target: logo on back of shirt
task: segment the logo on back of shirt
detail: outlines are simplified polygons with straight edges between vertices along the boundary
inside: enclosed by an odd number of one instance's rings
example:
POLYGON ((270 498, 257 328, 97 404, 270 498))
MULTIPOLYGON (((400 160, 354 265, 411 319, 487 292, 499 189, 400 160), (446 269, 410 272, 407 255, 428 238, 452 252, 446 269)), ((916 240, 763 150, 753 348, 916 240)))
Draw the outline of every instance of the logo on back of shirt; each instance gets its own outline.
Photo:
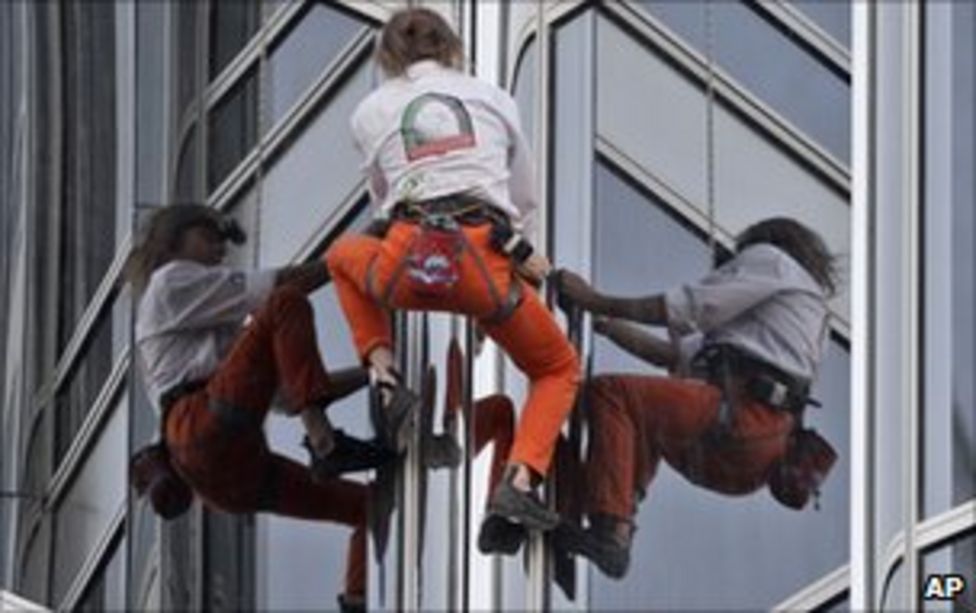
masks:
POLYGON ((427 93, 413 99, 406 107, 401 118, 400 131, 407 161, 413 161, 475 146, 476 142, 471 117, 464 105, 459 99, 440 93, 427 93))

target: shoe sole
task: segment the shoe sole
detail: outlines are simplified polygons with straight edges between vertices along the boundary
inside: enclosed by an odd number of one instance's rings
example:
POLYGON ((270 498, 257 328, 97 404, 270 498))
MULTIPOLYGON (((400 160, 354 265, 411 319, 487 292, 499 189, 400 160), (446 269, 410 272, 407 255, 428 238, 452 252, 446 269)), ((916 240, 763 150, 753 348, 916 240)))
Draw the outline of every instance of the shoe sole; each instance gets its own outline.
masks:
POLYGON ((524 501, 523 496, 527 497, 529 495, 516 492, 512 486, 503 483, 493 496, 488 509, 491 513, 499 515, 512 522, 523 525, 527 529, 533 530, 548 531, 560 524, 560 516, 554 512, 539 508, 535 505, 524 501))
POLYGON ((629 563, 616 563, 606 560, 607 551, 594 542, 592 537, 588 535, 580 528, 563 523, 555 530, 554 546, 570 553, 584 557, 597 567, 603 574, 612 579, 620 579, 624 577, 629 567, 629 563))

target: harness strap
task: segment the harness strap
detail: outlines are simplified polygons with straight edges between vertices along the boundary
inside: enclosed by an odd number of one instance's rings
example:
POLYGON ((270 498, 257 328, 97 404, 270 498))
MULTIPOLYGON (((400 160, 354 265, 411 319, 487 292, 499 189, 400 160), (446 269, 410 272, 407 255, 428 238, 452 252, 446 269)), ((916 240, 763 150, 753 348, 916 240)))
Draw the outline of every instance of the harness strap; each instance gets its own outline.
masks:
POLYGON ((521 285, 516 278, 513 271, 510 279, 509 290, 504 300, 500 296, 498 289, 491 277, 486 265, 479 252, 471 246, 466 236, 461 231, 462 242, 465 249, 470 253, 486 284, 496 307, 492 313, 481 320, 488 325, 498 325, 510 317, 521 301, 522 297, 521 285))

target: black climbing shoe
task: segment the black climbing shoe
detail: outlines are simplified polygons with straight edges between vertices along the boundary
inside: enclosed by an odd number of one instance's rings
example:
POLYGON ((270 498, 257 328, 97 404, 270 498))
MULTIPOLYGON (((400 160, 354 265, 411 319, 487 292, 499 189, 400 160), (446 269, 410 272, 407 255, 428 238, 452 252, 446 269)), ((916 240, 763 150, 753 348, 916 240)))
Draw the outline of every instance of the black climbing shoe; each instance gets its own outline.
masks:
POLYGON ((394 383, 381 380, 375 381, 371 396, 371 415, 374 428, 381 444, 390 450, 399 453, 405 451, 412 433, 411 426, 413 418, 423 405, 423 399, 404 385, 398 378, 398 382, 394 383), (382 400, 385 393, 387 401, 382 400))
POLYGON ((334 433, 334 448, 326 455, 321 457, 316 454, 307 437, 303 439, 303 445, 308 451, 310 455, 310 468, 313 478, 317 481, 323 481, 334 478, 345 473, 374 469, 395 459, 396 455, 374 441, 365 441, 348 435, 340 429, 336 429, 334 433))
POLYGON ((485 516, 480 527, 477 545, 480 552, 486 555, 496 554, 515 555, 527 538, 528 534, 524 526, 512 522, 501 516, 489 513, 485 516))
POLYGON ((557 526, 560 519, 558 513, 547 508, 534 492, 525 492, 518 489, 511 483, 513 474, 510 470, 495 489, 489 504, 488 511, 493 514, 502 516, 512 522, 520 524, 528 529, 548 531, 557 526))
POLYGON ((584 556, 597 566, 603 574, 614 579, 620 579, 625 576, 629 567, 630 557, 630 539, 625 543, 611 530, 607 530, 600 526, 595 526, 584 529, 575 524, 562 522, 552 531, 553 547, 575 554, 584 556))

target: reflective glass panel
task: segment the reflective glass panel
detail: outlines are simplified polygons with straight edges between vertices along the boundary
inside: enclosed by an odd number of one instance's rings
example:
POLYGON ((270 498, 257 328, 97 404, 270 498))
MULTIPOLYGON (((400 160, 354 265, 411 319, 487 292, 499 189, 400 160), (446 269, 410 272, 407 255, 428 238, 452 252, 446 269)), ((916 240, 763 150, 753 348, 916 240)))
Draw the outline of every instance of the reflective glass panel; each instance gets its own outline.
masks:
POLYGON ((124 538, 120 538, 110 549, 106 560, 91 581, 77 606, 77 610, 86 612, 121 611, 127 608, 125 598, 126 588, 125 555, 126 547, 124 538))
POLYGON ((62 15, 63 73, 60 103, 64 112, 60 120, 62 178, 59 229, 60 269, 57 279, 58 295, 58 346, 62 351, 75 331, 75 327, 109 267, 115 252, 116 211, 119 185, 118 168, 118 120, 116 66, 116 18, 114 5, 110 3, 83 3, 62 15))
POLYGON ((662 2, 658 0, 642 0, 638 3, 652 15, 660 19, 706 57, 710 53, 715 63, 753 94, 844 163, 850 160, 850 109, 848 79, 835 73, 746 3, 729 1, 713 2, 694 0, 679 2, 662 2))
POLYGON ((842 45, 849 49, 851 44, 851 0, 788 0, 788 4, 793 5, 842 45))
POLYGON ((88 340, 83 353, 68 380, 63 384, 56 397, 56 409, 55 454, 58 462, 63 457, 85 420, 95 401, 104 388, 107 378, 127 345, 128 335, 129 301, 127 293, 115 300, 107 314, 100 319, 88 333, 88 340))
POLYGON ((251 69, 216 105, 208 114, 208 155, 207 184, 208 192, 212 192, 250 151, 256 142, 258 130, 258 83, 255 69, 251 69))
POLYGON ((247 43, 250 38, 257 30, 259 24, 260 2, 219 1, 209 3, 210 52, 209 57, 209 77, 212 81, 247 43))
POLYGON ((976 609, 976 595, 974 595, 973 583, 976 579, 976 532, 971 532, 967 535, 961 536, 935 550, 924 554, 922 560, 922 578, 923 582, 922 597, 924 611, 971 611, 976 609), (963 584, 957 583, 960 579, 963 584))
MULTIPOLYGON (((590 606, 595 609, 767 609, 843 565, 848 558, 849 470, 848 353, 841 343, 831 342, 812 394, 824 404, 823 410, 808 410, 806 420, 834 446, 840 458, 823 487, 820 512, 809 509, 799 512, 779 506, 764 488, 746 496, 729 497, 693 485, 663 461, 634 519, 638 528, 632 549, 630 571, 621 581, 609 580, 592 567, 589 586, 590 606), (803 556, 791 556, 789 565, 783 563, 784 551, 803 551, 803 556)), ((709 268, 711 260, 704 237, 693 231, 651 195, 637 189, 618 173, 601 163, 596 174, 595 283, 598 289, 615 295, 646 296, 701 277, 709 268)), ((595 340, 595 373, 663 374, 617 348, 601 337, 595 340)), ((665 334, 661 328, 647 328, 648 333, 665 334)))
MULTIPOLYGON (((875 482, 875 529, 876 559, 888 560, 887 553, 904 522, 903 488, 907 478, 903 471, 904 446, 903 427, 906 402, 903 382, 906 376, 904 364, 905 296, 905 271, 909 269, 903 237, 905 152, 904 102, 903 11, 898 3, 879 3, 878 8, 878 97, 886 102, 877 106, 876 142, 872 145, 877 153, 877 188, 876 201, 879 205, 874 233, 876 240, 874 286, 876 304, 885 306, 876 310, 874 325, 876 376, 874 391, 875 407, 875 463, 878 473, 875 482)), ((877 577, 876 584, 880 585, 883 577, 877 577)))
POLYGON ((538 61, 537 56, 537 45, 535 39, 532 39, 522 52, 517 68, 512 89, 512 94, 519 109, 522 131, 529 143, 533 151, 535 151, 537 102, 536 98, 538 61))
POLYGON ((122 510, 126 502, 127 466, 126 444, 127 424, 126 398, 123 398, 115 407, 92 450, 57 508, 55 517, 56 535, 54 558, 58 562, 53 567, 54 586, 53 601, 60 602, 99 542, 104 539, 114 517, 122 510))
POLYGON ((262 261, 275 265, 285 261, 321 229, 330 223, 336 223, 334 216, 340 204, 355 196, 362 181, 361 156, 354 146, 349 127, 349 118, 359 101, 369 92, 372 85, 371 62, 363 62, 335 96, 321 105, 302 131, 266 172, 260 213, 261 227, 260 257, 262 261))
POLYGON ((886 575, 886 579, 883 585, 881 596, 881 611, 887 611, 898 612, 910 610, 906 599, 904 566, 899 560, 892 570, 886 575))
MULTIPOLYGON (((261 515, 259 521, 256 556, 256 568, 258 578, 256 608, 260 610, 321 610, 334 608, 337 594, 342 592, 346 566, 346 553, 352 531, 348 527, 332 522, 307 522, 270 515, 261 515)), ((327 369, 339 369, 359 365, 347 325, 333 287, 327 286, 309 296, 313 308, 318 346, 327 369)), ((272 413, 265 425, 268 443, 274 451, 304 464, 308 461, 307 451, 300 445, 305 432, 298 420, 272 413)), ((329 406, 328 415, 334 426, 353 436, 368 438, 372 436, 367 404, 367 392, 363 390, 329 406)), ((384 577, 372 563, 371 548, 368 573, 370 582, 381 581, 384 577)), ((365 211, 356 217, 351 226, 354 231, 364 226, 368 218, 365 211)), ((385 581, 394 581, 395 566, 390 565, 385 574, 385 581)), ((361 480, 367 475, 361 473, 350 478, 361 480)), ((295 245, 280 245, 278 249, 287 250, 295 245)))
POLYGON ((337 57, 340 51, 360 32, 366 28, 365 24, 349 16, 344 12, 323 3, 312 3, 299 18, 297 22, 269 52, 268 73, 268 91, 270 95, 270 120, 267 127, 275 124, 323 74, 326 69, 337 57))
POLYGON ((925 126, 925 272, 924 395, 924 485, 923 512, 926 517, 946 511, 976 495, 976 388, 972 379, 976 368, 976 277, 972 263, 976 260, 972 237, 976 229, 973 201, 976 196, 976 182, 972 169, 976 155, 976 123, 973 112, 976 101, 976 80, 971 60, 976 52, 976 6, 972 3, 932 3, 926 5, 925 126))

